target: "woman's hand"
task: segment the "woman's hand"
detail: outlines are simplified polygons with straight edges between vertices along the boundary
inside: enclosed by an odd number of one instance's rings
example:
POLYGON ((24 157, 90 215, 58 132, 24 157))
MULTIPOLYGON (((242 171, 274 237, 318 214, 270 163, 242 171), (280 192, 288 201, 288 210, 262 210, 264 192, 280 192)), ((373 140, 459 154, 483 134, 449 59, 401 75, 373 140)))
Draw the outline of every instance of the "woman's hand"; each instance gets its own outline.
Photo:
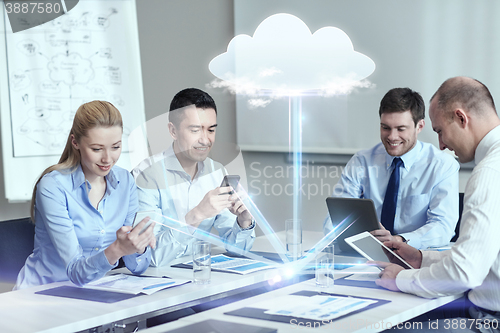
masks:
POLYGON ((156 239, 153 231, 155 222, 151 223, 143 232, 141 232, 151 218, 147 217, 133 228, 130 226, 124 226, 117 230, 116 234, 117 238, 104 252, 111 265, 115 264, 121 257, 136 253, 141 254, 145 252, 148 245, 154 248, 156 244, 156 239))

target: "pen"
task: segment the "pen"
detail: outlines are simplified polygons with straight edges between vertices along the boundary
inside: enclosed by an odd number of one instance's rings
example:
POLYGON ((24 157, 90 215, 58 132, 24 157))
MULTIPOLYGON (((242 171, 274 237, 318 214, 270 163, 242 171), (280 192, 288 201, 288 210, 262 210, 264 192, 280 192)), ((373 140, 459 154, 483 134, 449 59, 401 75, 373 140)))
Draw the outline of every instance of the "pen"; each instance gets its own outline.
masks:
POLYGON ((164 286, 170 285, 175 283, 175 281, 172 281, 172 282, 156 284, 154 285, 144 287, 143 290, 155 289, 156 288, 164 286))

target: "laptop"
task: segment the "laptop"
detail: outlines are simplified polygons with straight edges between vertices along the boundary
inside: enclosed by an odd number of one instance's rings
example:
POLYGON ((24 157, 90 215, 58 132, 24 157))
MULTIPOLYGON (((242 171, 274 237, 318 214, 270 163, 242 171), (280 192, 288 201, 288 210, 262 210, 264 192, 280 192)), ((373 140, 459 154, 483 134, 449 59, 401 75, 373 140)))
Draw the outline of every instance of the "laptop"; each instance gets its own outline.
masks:
POLYGON ((338 228, 337 234, 341 232, 336 241, 338 248, 343 252, 352 253, 356 253, 351 246, 345 242, 345 238, 347 238, 366 231, 372 231, 380 228, 375 207, 373 201, 369 199, 351 198, 345 198, 327 197, 326 202, 329 213, 334 229, 338 228))

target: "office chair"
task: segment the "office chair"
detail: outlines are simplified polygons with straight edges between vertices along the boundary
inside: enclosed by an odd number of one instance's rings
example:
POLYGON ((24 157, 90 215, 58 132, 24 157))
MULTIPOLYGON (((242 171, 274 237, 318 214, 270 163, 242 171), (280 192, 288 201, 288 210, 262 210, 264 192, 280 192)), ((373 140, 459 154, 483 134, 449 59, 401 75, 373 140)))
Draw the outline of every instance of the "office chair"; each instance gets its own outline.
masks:
POLYGON ((456 242, 457 238, 458 240, 460 226, 463 208, 464 194, 465 193, 459 193, 459 218, 455 228, 455 235, 451 240, 451 242, 456 242))
POLYGON ((0 282, 15 283, 19 272, 23 266, 28 256, 33 252, 34 246, 35 225, 31 222, 30 218, 23 218, 19 219, 0 222, 0 282))

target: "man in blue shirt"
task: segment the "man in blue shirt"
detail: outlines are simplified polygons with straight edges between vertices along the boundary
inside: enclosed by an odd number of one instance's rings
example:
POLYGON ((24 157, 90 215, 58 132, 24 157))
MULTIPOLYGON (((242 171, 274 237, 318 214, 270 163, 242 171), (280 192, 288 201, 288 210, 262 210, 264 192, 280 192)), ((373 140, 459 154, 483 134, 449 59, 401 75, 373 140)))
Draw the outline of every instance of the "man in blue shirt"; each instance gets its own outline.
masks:
MULTIPOLYGON (((452 156, 440 151, 431 144, 418 141, 417 137, 425 125, 425 106, 421 95, 408 88, 393 88, 383 97, 379 109, 381 142, 372 148, 356 153, 346 166, 332 196, 339 197, 366 198, 373 200, 382 228, 371 232, 381 241, 395 241, 406 242, 416 248, 438 247, 448 244, 453 235, 458 218, 458 176, 459 164, 452 156), (391 176, 399 164, 398 186, 394 192, 395 212, 383 214, 383 208, 391 176), (395 163, 398 157, 402 160, 395 163)), ((324 221, 324 233, 332 231, 332 223, 329 217, 324 221)))
POLYGON ((220 186, 223 179, 228 173, 224 166, 208 157, 215 141, 217 122, 217 110, 213 98, 205 92, 195 88, 189 88, 181 91, 175 95, 170 105, 168 129, 174 143, 167 149, 146 159, 132 171, 137 184, 137 191, 140 211, 154 211, 164 216, 180 222, 182 226, 175 230, 160 224, 155 224, 156 248, 152 253, 151 266, 162 266, 167 265, 176 258, 190 254, 196 238, 195 232, 210 233, 213 227, 218 231, 220 239, 226 243, 244 250, 250 250, 255 237, 255 221, 237 194, 229 194, 228 188, 220 186))

